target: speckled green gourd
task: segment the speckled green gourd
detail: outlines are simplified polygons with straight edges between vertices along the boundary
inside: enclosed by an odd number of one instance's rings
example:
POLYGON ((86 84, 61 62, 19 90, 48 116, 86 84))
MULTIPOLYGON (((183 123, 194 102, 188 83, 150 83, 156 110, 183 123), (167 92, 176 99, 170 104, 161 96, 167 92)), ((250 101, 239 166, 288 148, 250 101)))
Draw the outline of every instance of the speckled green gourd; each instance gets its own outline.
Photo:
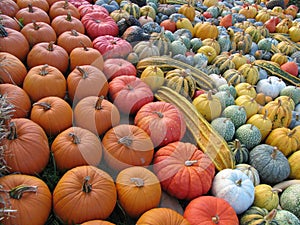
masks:
POLYGON ((235 137, 241 141, 246 147, 246 148, 250 150, 261 142, 261 138, 262 138, 260 130, 254 125, 250 124, 243 124, 236 130, 235 137))
POLYGON ((247 119, 247 115, 245 109, 242 107, 235 105, 230 105, 223 110, 222 115, 223 117, 230 118, 233 123, 234 124, 236 129, 240 127, 241 125, 245 124, 247 119))
POLYGON ((215 95, 220 101, 222 106, 222 110, 224 110, 227 106, 234 105, 235 101, 233 97, 230 93, 229 90, 227 91, 220 91, 215 94, 215 95))
POLYGON ((294 184, 290 186, 283 191, 280 197, 280 204, 283 209, 289 211, 299 218, 300 218, 300 184, 294 184))
POLYGON ((234 99, 237 97, 237 93, 235 87, 233 85, 229 84, 226 84, 222 85, 218 87, 218 91, 226 91, 228 90, 234 99))
POLYGON ((275 215, 275 220, 281 225, 286 225, 284 224, 291 225, 300 225, 300 220, 292 213, 286 210, 277 210, 276 217, 275 215))
POLYGON ((228 118, 222 117, 221 117, 214 119, 211 123, 212 127, 226 140, 224 141, 231 141, 235 133, 235 127, 231 120, 228 118))

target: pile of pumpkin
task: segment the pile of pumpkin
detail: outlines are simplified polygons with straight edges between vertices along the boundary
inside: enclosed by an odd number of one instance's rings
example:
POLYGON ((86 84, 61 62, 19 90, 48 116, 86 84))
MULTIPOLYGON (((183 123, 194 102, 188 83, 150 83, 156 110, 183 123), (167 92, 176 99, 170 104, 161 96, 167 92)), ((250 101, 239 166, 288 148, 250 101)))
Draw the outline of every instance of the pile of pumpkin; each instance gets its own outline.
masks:
POLYGON ((202 1, 162 0, 121 1, 109 0, 0 0, 0 162, 1 166, 0 189, 0 224, 36 225, 53 224, 81 224, 85 225, 116 224, 182 225, 217 224, 300 224, 300 123, 299 119, 300 107, 299 69, 300 63, 300 25, 298 7, 282 0, 260 1, 226 1, 206 0, 202 1))

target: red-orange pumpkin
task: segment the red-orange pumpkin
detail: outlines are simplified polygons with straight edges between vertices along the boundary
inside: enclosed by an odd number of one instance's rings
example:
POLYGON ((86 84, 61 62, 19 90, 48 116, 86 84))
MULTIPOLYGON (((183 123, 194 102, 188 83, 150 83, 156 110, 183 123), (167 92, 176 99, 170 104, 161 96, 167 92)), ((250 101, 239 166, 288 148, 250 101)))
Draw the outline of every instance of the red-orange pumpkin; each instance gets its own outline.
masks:
POLYGON ((25 25, 32 22, 33 21, 40 22, 44 22, 48 24, 50 24, 50 19, 47 13, 43 10, 37 7, 30 5, 28 5, 28 7, 20 9, 16 14, 15 16, 17 20, 21 21, 22 24, 25 25))
POLYGON ((190 143, 180 142, 173 142, 161 148, 155 153, 153 163, 155 173, 158 177, 161 183, 162 187, 165 191, 179 199, 192 199, 207 193, 211 187, 213 178, 215 174, 215 166, 208 156, 206 155, 194 145, 190 143))
POLYGON ((119 76, 124 75, 131 76, 135 76, 138 74, 134 65, 128 61, 122 58, 112 58, 110 59, 106 59, 104 62, 104 64, 103 71, 108 80, 110 81, 116 77, 119 76))
POLYGON ((148 210, 149 210, 158 206, 161 198, 161 187, 158 179, 155 174, 146 168, 137 166, 133 166, 123 170, 117 175, 116 180, 116 185, 118 200, 120 204, 126 213, 131 217, 136 218, 148 210))
POLYGON ((100 140, 98 136, 88 130, 78 127, 71 127, 66 130, 57 135, 57 136, 52 143, 51 147, 51 151, 53 152, 56 165, 60 171, 71 169, 77 166, 87 165, 98 166, 101 160, 102 156, 102 145, 100 140))
POLYGON ((25 174, 34 175, 41 172, 46 166, 48 164, 50 153, 47 136, 44 131, 39 125, 32 121, 26 118, 15 118, 17 119, 12 119, 9 125, 9 133, 6 139, 3 140, 3 145, 8 147, 4 155, 4 159, 10 172, 19 172, 25 174))
POLYGON ((79 101, 74 110, 74 118, 76 126, 78 126, 89 130, 98 135, 103 135, 106 131, 120 123, 120 114, 117 108, 109 101, 103 98, 105 96, 96 97, 98 96, 88 96, 79 101))
POLYGON ((80 20, 72 16, 71 13, 66 14, 68 15, 61 15, 56 17, 52 20, 51 25, 55 31, 57 35, 58 36, 67 31, 74 30, 75 30, 79 33, 83 34, 85 33, 85 29, 83 25, 80 20))
POLYGON ((2 14, 12 17, 14 17, 17 12, 19 9, 19 7, 14 0, 2 0, 0 6, 0 10, 2 14))
POLYGON ((149 86, 140 79, 140 78, 133 76, 122 75, 115 78, 109 83, 109 95, 114 103, 122 113, 127 114, 134 114, 144 105, 148 103, 153 101, 154 98, 153 93, 149 86))
POLYGON ((82 5, 78 7, 78 10, 82 18, 85 14, 92 12, 99 12, 99 13, 101 12, 106 14, 109 15, 109 13, 105 7, 99 5, 93 4, 89 4, 85 5, 82 5))
POLYGON ((101 54, 99 51, 93 48, 85 46, 82 42, 82 47, 78 47, 72 50, 70 54, 70 69, 71 71, 75 69, 77 65, 78 66, 87 65, 91 65, 97 68, 102 71, 103 69, 103 64, 104 64, 102 55, 101 54))
POLYGON ((112 128, 105 133, 102 142, 104 150, 104 158, 108 166, 113 169, 117 171, 133 166, 148 166, 151 162, 153 157, 154 149, 153 144, 150 138, 146 132, 140 128, 136 126, 128 124, 121 124, 112 128))
POLYGON ((152 225, 171 225, 169 224, 176 225, 190 225, 190 223, 181 215, 177 212, 169 208, 153 208, 142 214, 140 218, 137 220, 136 225, 145 225, 143 224, 152 225))
POLYGON ((0 83, 9 83, 14 84, 20 86, 22 86, 23 82, 24 79, 27 74, 27 70, 24 64, 15 56, 7 52, 0 52, 0 83))
POLYGON ((102 71, 95 67, 91 65, 85 65, 81 66, 78 66, 68 75, 67 79, 68 93, 70 98, 73 102, 73 105, 76 105, 78 101, 79 101, 84 98, 90 96, 102 96, 100 95, 106 96, 108 92, 108 83, 106 78, 102 71))
POLYGON ((52 42, 44 42, 34 45, 33 47, 28 54, 27 59, 27 64, 29 68, 31 68, 35 66, 47 64, 57 68, 58 69, 64 74, 65 74, 68 68, 69 64, 69 58, 68 54, 65 49, 57 45, 52 42))
POLYGON ((5 27, 7 27, 13 29, 17 31, 20 31, 21 29, 21 28, 17 21, 11 17, 7 15, 3 14, 0 15, 1 24, 5 27))
POLYGON ((64 99, 57 97, 53 96, 49 96, 41 99, 33 104, 30 117, 31 120, 37 123, 45 130, 46 134, 50 136, 54 136, 66 129, 72 126, 72 109, 68 103, 64 99))
POLYGON ((105 219, 111 214, 116 204, 117 196, 115 185, 111 176, 103 170, 93 166, 79 166, 67 171, 58 182, 53 192, 53 209, 55 214, 63 221, 67 222, 68 225, 79 224, 90 220, 105 219))
POLYGON ((57 68, 51 66, 47 65, 39 65, 31 68, 28 72, 24 80, 23 84, 23 88, 28 94, 33 102, 37 101, 44 97, 55 96, 62 98, 64 98, 66 94, 66 80, 64 76, 57 68))
POLYGON ((238 225, 239 221, 235 211, 228 202, 223 199, 212 196, 200 196, 200 197, 193 199, 187 206, 184 212, 184 217, 189 221, 191 225, 216 225, 214 224, 223 225, 238 225))
POLYGON ((16 0, 17 4, 20 8, 26 8, 30 3, 33 6, 37 7, 45 11, 46 12, 48 12, 49 8, 49 5, 47 1, 45 0, 16 0))
MULTIPOLYGON (((60 0, 48 5, 51 5, 49 11, 49 15, 51 20, 52 20, 56 17, 62 15, 66 15, 69 13, 71 13, 72 16, 78 19, 80 19, 80 15, 78 9, 72 4, 67 1, 69 0, 60 0)), ((53 0, 49 0, 47 1, 51 1, 53 0)))
POLYGON ((101 220, 90 220, 92 221, 87 221, 87 222, 80 224, 83 225, 116 225, 107 221, 101 220))
MULTIPOLYGON (((25 175, 21 174, 11 174, 0 178, 1 187, 0 197, 8 204, 4 207, 17 211, 10 213, 2 213, 3 219, 1 223, 5 225, 13 225, 11 224, 25 225, 32 224, 41 225, 45 224, 51 211, 52 202, 52 198, 51 193, 48 187, 45 182, 38 178, 34 176, 25 175)), ((1 202, 1 208, 3 208, 3 202, 1 202)))
POLYGON ((12 84, 6 83, 8 84, 0 84, 0 96, 3 95, 1 96, 7 95, 8 98, 10 103, 14 105, 14 109, 15 111, 13 113, 12 118, 21 118, 26 117, 28 116, 31 109, 31 103, 30 99, 28 95, 23 89, 18 86, 12 84))
POLYGON ((169 103, 165 102, 150 102, 141 107, 138 111, 136 115, 134 120, 134 124, 146 131, 151 138, 155 147, 161 147, 166 145, 172 142, 178 141, 182 139, 186 131, 186 125, 183 116, 182 112, 178 110, 175 106, 169 103))

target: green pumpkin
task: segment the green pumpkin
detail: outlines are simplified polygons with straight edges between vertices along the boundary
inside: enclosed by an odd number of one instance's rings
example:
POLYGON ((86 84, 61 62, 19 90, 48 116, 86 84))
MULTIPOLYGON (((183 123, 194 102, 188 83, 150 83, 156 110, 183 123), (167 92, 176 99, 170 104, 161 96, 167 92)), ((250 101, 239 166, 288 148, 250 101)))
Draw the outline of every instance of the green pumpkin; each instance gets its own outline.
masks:
POLYGON ((283 209, 288 211, 292 213, 297 217, 300 218, 300 184, 294 184, 290 186, 283 191, 280 197, 280 204, 282 208, 283 209))
POLYGON ((300 220, 292 213, 286 210, 277 210, 276 217, 275 215, 275 220, 280 224, 285 225, 283 224, 292 225, 300 225, 300 220))
POLYGON ((257 43, 258 47, 259 50, 270 51, 271 51, 272 45, 272 43, 270 39, 263 38, 265 39, 262 39, 257 43))
POLYGON ((220 46, 221 52, 227 52, 231 50, 232 42, 231 44, 230 36, 228 35, 219 35, 217 40, 220 46))
POLYGON ((260 208, 255 206, 252 206, 246 211, 242 214, 240 221, 240 225, 279 225, 279 223, 275 220, 276 210, 272 210, 270 213, 267 209, 263 208, 260 208))
POLYGON ((174 56, 178 54, 185 54, 187 51, 187 49, 185 45, 182 41, 178 40, 174 41, 171 44, 171 48, 172 56, 174 56))
POLYGON ((235 87, 233 85, 229 84, 226 84, 222 85, 218 87, 218 91, 229 91, 231 95, 232 97, 233 95, 234 100, 237 96, 237 93, 235 87))
POLYGON ((233 141, 228 143, 228 145, 235 158, 236 164, 238 164, 247 163, 249 158, 249 151, 244 144, 243 144, 237 139, 236 139, 233 141))
POLYGON ((275 147, 265 144, 260 144, 252 149, 250 152, 249 163, 252 166, 259 172, 260 178, 262 183, 271 184, 279 183, 284 180, 289 176, 290 172, 290 168, 289 163, 287 159, 282 152, 275 147))
POLYGON ((227 91, 220 91, 215 94, 216 97, 218 97, 220 101, 222 106, 222 110, 224 110, 227 106, 234 105, 235 102, 233 97, 230 93, 228 89, 227 91))
POLYGON ((191 46, 191 50, 196 53, 199 48, 202 47, 202 42, 200 38, 192 38, 190 41, 191 46))
POLYGON ((235 137, 238 139, 250 150, 254 147, 258 145, 261 141, 261 133, 259 129, 255 126, 251 124, 243 124, 236 130, 235 137))
POLYGON ((296 105, 299 103, 300 103, 300 87, 292 86, 294 85, 290 85, 285 87, 280 91, 280 95, 283 96, 290 96, 293 100, 296 105))
POLYGON ((228 118, 232 119, 231 120, 234 124, 236 129, 242 125, 246 123, 247 117, 247 116, 246 112, 244 108, 236 105, 231 105, 227 107, 223 110, 222 116, 228 118))
POLYGON ((260 179, 258 171, 252 166, 248 164, 243 163, 241 164, 237 164, 235 168, 236 169, 241 171, 249 177, 249 178, 252 182, 254 186, 256 186, 260 184, 260 179))
POLYGON ((228 118, 220 117, 215 119, 211 122, 211 126, 226 140, 224 141, 231 141, 235 133, 235 129, 234 125, 230 119, 228 118))

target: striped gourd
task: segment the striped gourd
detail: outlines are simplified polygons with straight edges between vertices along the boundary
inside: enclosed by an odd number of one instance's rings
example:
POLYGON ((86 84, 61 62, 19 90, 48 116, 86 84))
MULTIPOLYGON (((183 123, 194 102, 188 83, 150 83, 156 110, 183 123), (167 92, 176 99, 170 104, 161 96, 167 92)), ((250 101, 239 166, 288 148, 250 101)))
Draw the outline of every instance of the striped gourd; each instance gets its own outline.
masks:
POLYGON ((278 43, 278 45, 276 46, 279 51, 284 54, 289 56, 292 55, 295 51, 296 53, 296 49, 286 41, 281 41, 283 42, 278 43))
POLYGON ((123 10, 127 11, 129 14, 138 19, 140 16, 140 8, 137 4, 130 2, 127 3, 122 6, 123 10))
POLYGON ((226 71, 230 69, 234 69, 235 68, 235 64, 234 63, 231 59, 229 53, 223 53, 223 54, 216 56, 214 60, 210 63, 212 64, 219 68, 221 74, 222 74, 226 71))
POLYGON ((259 78, 259 72, 258 67, 252 64, 245 64, 240 67, 239 67, 238 71, 242 74, 241 75, 245 77, 247 83, 254 85, 258 82, 259 78))
POLYGON ((227 82, 235 86, 236 85, 240 83, 244 83, 245 82, 245 78, 238 70, 234 69, 230 69, 228 70, 223 73, 223 77, 227 80, 227 82))
POLYGON ((160 32, 161 33, 153 32, 150 37, 150 41, 152 41, 153 45, 154 45, 158 47, 160 52, 160 55, 169 55, 170 51, 171 51, 170 40, 166 37, 164 33, 164 29, 160 32))

